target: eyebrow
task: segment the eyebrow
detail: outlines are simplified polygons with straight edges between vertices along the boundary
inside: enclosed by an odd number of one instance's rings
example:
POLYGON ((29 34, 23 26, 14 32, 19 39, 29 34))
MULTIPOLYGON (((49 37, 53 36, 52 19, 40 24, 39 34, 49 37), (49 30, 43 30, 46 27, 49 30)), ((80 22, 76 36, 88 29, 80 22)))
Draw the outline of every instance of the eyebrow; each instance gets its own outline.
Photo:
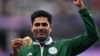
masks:
POLYGON ((45 22, 40 23, 38 22, 33 24, 36 26, 40 26, 42 23, 42 26, 48 26, 48 24, 49 23, 45 22))

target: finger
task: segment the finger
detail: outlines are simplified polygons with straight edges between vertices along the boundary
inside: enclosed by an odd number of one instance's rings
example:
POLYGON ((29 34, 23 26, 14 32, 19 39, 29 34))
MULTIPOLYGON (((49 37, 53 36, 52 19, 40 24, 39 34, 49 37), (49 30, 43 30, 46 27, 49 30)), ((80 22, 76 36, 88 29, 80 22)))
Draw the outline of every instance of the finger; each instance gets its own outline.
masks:
POLYGON ((12 39, 11 43, 18 42, 16 41, 23 42, 23 39, 18 38, 13 40, 12 39))
POLYGON ((19 51, 19 50, 21 46, 18 46, 16 45, 12 47, 14 51, 19 51))
POLYGON ((22 44, 19 44, 11 46, 14 48, 18 48, 24 45, 22 44))
POLYGON ((19 44, 23 45, 25 43, 23 42, 18 42, 14 43, 11 44, 15 45, 19 45, 19 44))
POLYGON ((25 42, 22 40, 14 40, 10 43, 22 42, 25 42))
POLYGON ((16 49, 17 48, 19 48, 24 45, 22 44, 13 44, 12 47, 16 49))
POLYGON ((71 0, 74 1, 79 1, 77 0, 71 0))
POLYGON ((72 1, 76 1, 78 0, 74 0, 72 1))
POLYGON ((13 40, 10 42, 17 41, 22 41, 22 38, 18 38, 13 40))
POLYGON ((10 44, 13 46, 14 45, 23 45, 25 43, 22 41, 14 41, 10 44))
POLYGON ((24 44, 24 42, 20 41, 15 41, 11 43, 13 45, 24 44))

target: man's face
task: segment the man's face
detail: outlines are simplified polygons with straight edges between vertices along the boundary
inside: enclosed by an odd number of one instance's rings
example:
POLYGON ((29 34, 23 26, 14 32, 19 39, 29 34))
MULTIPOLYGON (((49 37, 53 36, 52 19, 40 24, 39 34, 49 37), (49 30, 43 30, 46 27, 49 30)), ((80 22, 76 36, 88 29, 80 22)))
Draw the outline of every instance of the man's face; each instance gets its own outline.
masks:
POLYGON ((32 31, 35 39, 40 41, 44 41, 50 34, 50 33, 52 30, 51 24, 49 24, 47 17, 37 17, 37 19, 36 17, 32 26, 32 31))

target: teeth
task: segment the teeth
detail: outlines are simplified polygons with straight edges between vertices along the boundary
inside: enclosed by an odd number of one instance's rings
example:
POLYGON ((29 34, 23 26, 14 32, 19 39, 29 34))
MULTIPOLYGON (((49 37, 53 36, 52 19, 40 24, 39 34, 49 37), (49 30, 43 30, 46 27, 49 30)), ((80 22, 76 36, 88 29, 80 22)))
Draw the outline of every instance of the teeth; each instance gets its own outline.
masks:
POLYGON ((31 46, 32 45, 32 41, 31 37, 27 36, 26 37, 25 36, 23 40, 24 42, 24 46, 31 46))

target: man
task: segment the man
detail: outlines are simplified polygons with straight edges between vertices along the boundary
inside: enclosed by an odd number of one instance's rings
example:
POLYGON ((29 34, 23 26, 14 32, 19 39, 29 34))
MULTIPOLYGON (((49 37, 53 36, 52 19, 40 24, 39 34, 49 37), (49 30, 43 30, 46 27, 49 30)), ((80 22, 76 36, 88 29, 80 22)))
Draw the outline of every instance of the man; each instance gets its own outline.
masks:
POLYGON ((81 16, 83 21, 84 21, 84 24, 86 29, 86 33, 82 35, 76 37, 72 39, 66 39, 59 41, 53 41, 51 37, 49 36, 52 30, 52 22, 51 24, 52 19, 50 18, 52 18, 50 14, 44 11, 40 10, 33 13, 31 17, 32 24, 32 28, 31 31, 33 32, 34 38, 33 44, 30 46, 23 46, 23 39, 19 38, 14 40, 11 41, 13 42, 11 42, 13 50, 12 51, 12 56, 74 56, 82 52, 88 48, 98 40, 98 36, 96 30, 95 24, 92 17, 90 13, 85 6, 82 0, 72 0, 72 1, 80 10, 79 12, 81 16))

